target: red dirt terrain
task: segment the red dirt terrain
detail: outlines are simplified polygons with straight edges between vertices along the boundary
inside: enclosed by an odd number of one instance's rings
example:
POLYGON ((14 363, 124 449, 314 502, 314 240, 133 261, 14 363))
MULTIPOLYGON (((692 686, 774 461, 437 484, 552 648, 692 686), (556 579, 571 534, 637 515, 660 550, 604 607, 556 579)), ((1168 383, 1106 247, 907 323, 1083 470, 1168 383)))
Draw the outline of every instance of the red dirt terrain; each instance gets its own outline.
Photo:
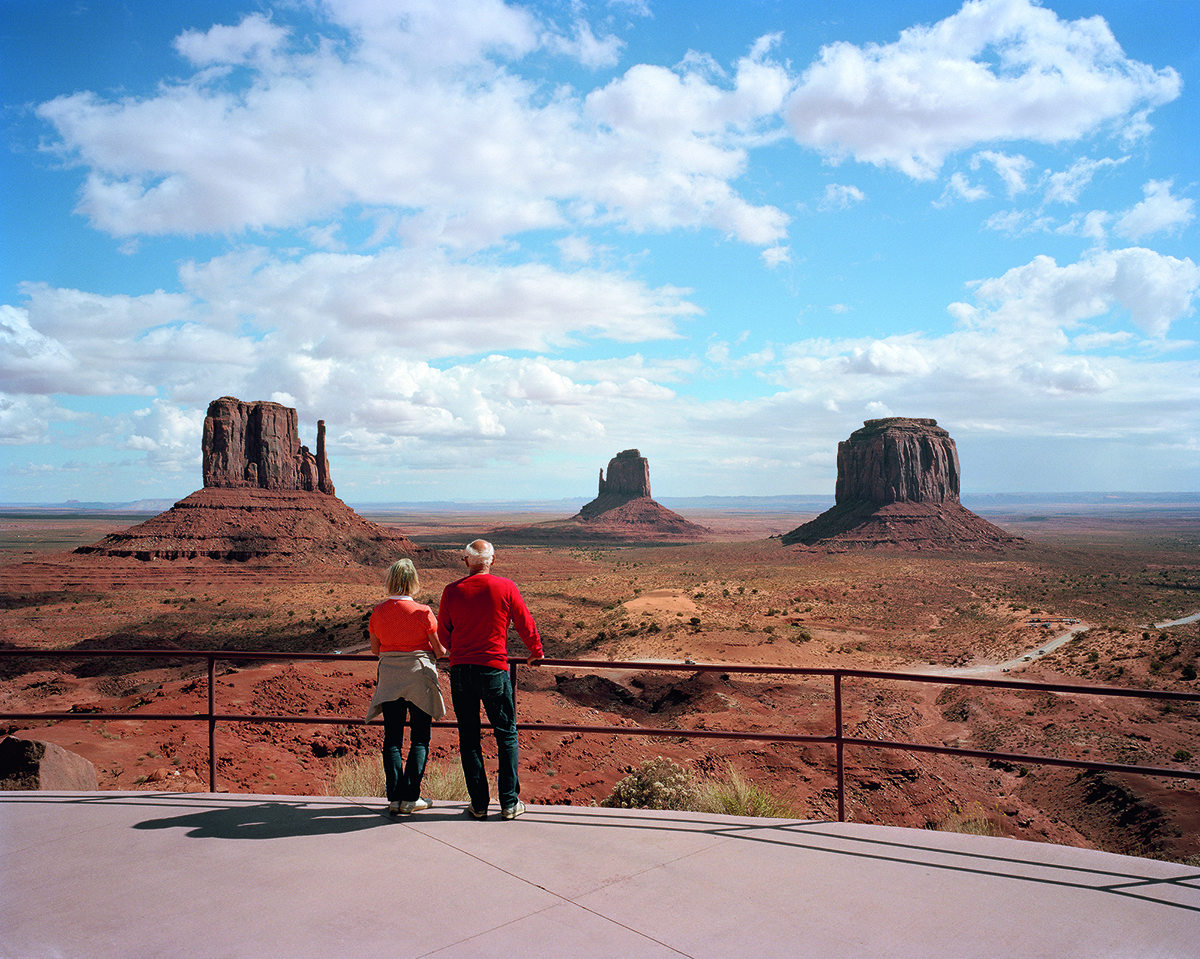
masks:
MULTIPOLYGON (((777 537, 806 516, 711 512, 687 517, 714 530, 712 542, 652 546, 575 543, 501 547, 495 570, 517 580, 541 628, 549 658, 571 661, 654 661, 970 672, 1004 679, 1197 691, 1200 625, 1152 626, 1200 611, 1200 508, 1113 514, 1063 512, 989 517, 1022 542, 984 553, 878 547, 866 551, 783 545, 777 537), (1077 618, 1086 629, 1055 650, 1038 654, 1069 627, 1030 625, 1051 618, 1077 618)), ((363 651, 365 617, 382 595, 383 568, 296 550, 284 560, 148 559, 71 553, 147 517, 5 515, 0 524, 0 641, 9 647, 363 651)), ((807 817, 836 817, 834 750, 826 746, 536 731, 537 723, 757 730, 826 735, 832 730, 832 685, 824 678, 572 666, 568 663, 520 669, 518 709, 522 730, 522 793, 527 802, 586 804, 603 800, 630 767, 661 754, 701 774, 720 774, 729 763, 807 817)), ((1200 855, 1200 792, 1194 782, 870 749, 847 749, 848 817, 856 821, 934 828, 983 827, 997 834, 1176 859, 1200 855)), ((845 731, 855 736, 1188 769, 1200 769, 1200 711, 1196 705, 860 679, 845 682, 845 731)), ((89 709, 189 715, 207 708, 204 668, 191 662, 0 657, 0 711, 77 711, 81 718, 54 724, 9 720, 0 731, 54 741, 94 762, 102 789, 207 790, 207 728, 203 722, 89 721, 89 709)), ((218 787, 237 792, 325 794, 339 758, 376 754, 383 734, 379 726, 313 726, 265 721, 218 724, 218 787)), ((220 663, 216 691, 218 711, 362 717, 374 687, 371 661, 220 663)), ((484 529, 530 521, 528 517, 439 514, 371 517, 420 545, 467 542, 484 529)), ((422 567, 423 600, 434 604, 457 568, 422 567)), ((453 730, 435 729, 433 759, 457 761, 453 730)))

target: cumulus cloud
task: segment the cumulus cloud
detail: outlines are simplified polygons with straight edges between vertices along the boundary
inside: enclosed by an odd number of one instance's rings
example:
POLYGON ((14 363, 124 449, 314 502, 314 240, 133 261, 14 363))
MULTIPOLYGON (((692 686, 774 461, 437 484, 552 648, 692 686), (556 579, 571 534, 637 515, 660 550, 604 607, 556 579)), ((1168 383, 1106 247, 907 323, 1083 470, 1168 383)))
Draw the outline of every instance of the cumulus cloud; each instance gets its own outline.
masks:
POLYGON ((904 31, 895 43, 857 46, 843 41, 825 46, 790 98, 785 111, 793 137, 836 161, 849 157, 875 165, 894 167, 916 179, 932 179, 949 154, 983 144, 1025 139, 1052 144, 1075 140, 1105 125, 1145 124, 1144 110, 1177 98, 1182 80, 1172 68, 1157 69, 1126 57, 1105 22, 1099 17, 1068 21, 1028 0, 968 0, 957 13, 931 26, 914 26, 904 31))
POLYGON ((668 286, 652 289, 636 280, 588 268, 563 271, 535 262, 506 266, 393 249, 374 255, 316 253, 293 260, 280 259, 264 251, 246 251, 183 267, 182 278, 190 293, 209 303, 216 321, 232 326, 238 313, 253 315, 261 328, 271 330, 298 346, 321 344, 332 356, 380 352, 428 357, 460 357, 510 350, 546 350, 575 343, 583 337, 623 342, 641 342, 678 337, 677 323, 701 312, 686 298, 689 291, 668 286))
POLYGON ((775 245, 785 234, 788 217, 774 206, 751 203, 731 185, 746 169, 746 147, 775 131, 780 106, 792 82, 785 68, 771 60, 772 37, 755 43, 727 82, 686 64, 675 70, 640 63, 584 97, 565 87, 550 91, 507 70, 506 63, 540 49, 594 66, 614 64, 619 43, 576 21, 566 33, 521 8, 490 0, 438 5, 417 0, 389 4, 342 0, 325 5, 332 29, 349 31, 345 50, 328 43, 309 50, 260 14, 179 37, 176 47, 201 70, 148 95, 111 100, 82 91, 42 103, 37 112, 57 130, 56 151, 89 169, 79 208, 97 227, 117 236, 214 233, 302 227, 356 204, 376 214, 385 230, 409 243, 480 250, 526 230, 608 222, 633 231, 705 226, 750 244, 775 245))
MULTIPOLYGON (((596 337, 624 344, 676 338, 676 325, 699 312, 681 289, 647 287, 640 282, 587 269, 564 272, 534 263, 505 267, 395 251, 375 256, 319 253, 287 261, 264 250, 248 249, 180 269, 186 295, 103 296, 27 283, 23 305, 0 307, 0 369, 10 390, 45 394, 161 396, 145 412, 93 434, 122 449, 146 453, 160 468, 178 470, 191 463, 199 434, 196 419, 215 391, 251 398, 272 397, 347 426, 354 449, 386 452, 400 435, 433 443, 455 438, 519 437, 525 444, 546 443, 549 436, 593 434, 599 421, 585 407, 661 402, 673 396, 668 383, 680 376, 680 363, 648 363, 635 356, 607 362, 570 363, 519 355, 559 351, 565 344, 596 337)), ((38 434, 45 418, 13 398, 7 425, 12 441, 38 434)))
POLYGON ((1194 218, 1194 201, 1190 198, 1172 196, 1172 181, 1151 180, 1143 188, 1145 199, 1122 214, 1113 226, 1117 234, 1133 240, 1158 233, 1176 231, 1190 224, 1194 218))
POLYGON ((287 28, 272 24, 268 18, 260 14, 250 14, 236 26, 216 25, 205 31, 188 30, 176 38, 174 45, 179 54, 196 66, 229 66, 263 61, 271 57, 284 43, 290 32, 287 28))
POLYGON ((978 308, 962 303, 951 304, 951 310, 964 326, 978 328, 982 326, 1041 336, 1053 331, 1071 328, 1083 321, 1100 317, 1117 308, 1127 312, 1134 325, 1151 337, 1164 337, 1174 321, 1191 314, 1200 286, 1200 269, 1190 258, 1177 259, 1141 247, 1110 251, 1097 251, 1077 263, 1061 267, 1050 257, 1043 255, 998 277, 975 284, 975 299, 985 306, 978 308))

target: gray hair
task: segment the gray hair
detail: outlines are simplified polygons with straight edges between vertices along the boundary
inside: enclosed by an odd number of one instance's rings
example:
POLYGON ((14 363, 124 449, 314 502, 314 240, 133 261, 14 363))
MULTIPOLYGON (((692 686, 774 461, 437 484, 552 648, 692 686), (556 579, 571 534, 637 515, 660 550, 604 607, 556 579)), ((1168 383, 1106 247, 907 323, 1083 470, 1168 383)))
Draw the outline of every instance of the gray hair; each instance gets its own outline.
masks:
POLYGON ((494 548, 491 543, 481 539, 477 539, 465 547, 464 556, 469 566, 473 567, 485 565, 490 565, 494 557, 494 548))

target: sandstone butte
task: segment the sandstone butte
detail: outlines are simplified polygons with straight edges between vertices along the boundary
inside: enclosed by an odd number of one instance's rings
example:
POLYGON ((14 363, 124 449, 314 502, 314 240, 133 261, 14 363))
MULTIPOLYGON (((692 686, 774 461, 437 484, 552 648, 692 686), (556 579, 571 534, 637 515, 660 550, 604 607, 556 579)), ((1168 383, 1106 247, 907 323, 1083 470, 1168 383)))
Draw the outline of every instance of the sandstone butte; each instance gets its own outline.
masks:
POLYGON ((911 549, 996 550, 1024 542, 963 507, 960 501, 960 467, 955 441, 934 419, 895 417, 864 421, 864 426, 838 445, 835 506, 781 537, 784 544, 840 549, 885 547, 911 549))
POLYGON ((282 562, 312 562, 333 565, 382 565, 404 555, 419 557, 422 564, 442 566, 450 562, 438 551, 419 547, 401 533, 368 521, 335 496, 325 449, 325 423, 319 420, 315 455, 299 442, 296 410, 268 401, 245 402, 228 396, 212 401, 208 409, 202 437, 203 487, 164 512, 141 524, 107 536, 97 544, 78 548, 77 553, 148 560, 211 559, 245 561, 270 558, 282 562))
POLYGON ((498 542, 525 543, 604 542, 655 543, 702 541, 711 537, 712 531, 708 528, 691 522, 651 498, 648 460, 636 449, 627 449, 619 453, 609 461, 607 479, 603 467, 600 471, 597 497, 583 507, 574 517, 523 526, 496 528, 487 535, 498 542))

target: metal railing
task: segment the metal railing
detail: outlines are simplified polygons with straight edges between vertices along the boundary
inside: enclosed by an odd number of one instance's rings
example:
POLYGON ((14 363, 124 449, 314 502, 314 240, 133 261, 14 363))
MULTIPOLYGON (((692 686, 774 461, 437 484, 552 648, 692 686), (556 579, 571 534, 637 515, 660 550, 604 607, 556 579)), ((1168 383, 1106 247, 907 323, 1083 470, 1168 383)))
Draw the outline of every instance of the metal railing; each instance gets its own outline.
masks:
MULTIPOLYGON (((833 682, 834 730, 827 735, 663 727, 530 723, 520 727, 527 731, 558 732, 605 735, 719 739, 832 745, 836 751, 838 821, 845 821, 845 748, 884 749, 937 754, 1021 764, 1025 763, 1200 780, 1200 771, 1194 770, 1081 760, 1021 753, 1011 753, 844 735, 843 681, 847 678, 959 686, 976 686, 1034 692, 1200 703, 1200 693, 1049 683, 857 669, 664 662, 541 659, 538 668, 559 666, 583 671, 645 671, 710 672, 794 676, 829 677, 833 682)), ((366 725, 363 719, 338 716, 218 713, 216 706, 216 663, 239 661, 378 661, 373 654, 307 653, 212 650, 76 650, 0 649, 0 658, 27 656, 63 658, 129 657, 175 659, 203 659, 207 662, 208 708, 204 713, 88 712, 0 712, 0 720, 76 721, 81 720, 129 720, 207 723, 209 744, 209 790, 216 793, 216 727, 218 723, 291 723, 315 725, 366 725)), ((510 659, 510 674, 516 691, 518 667, 526 662, 522 659, 510 659)), ((436 727, 456 728, 456 722, 434 721, 436 727)))

